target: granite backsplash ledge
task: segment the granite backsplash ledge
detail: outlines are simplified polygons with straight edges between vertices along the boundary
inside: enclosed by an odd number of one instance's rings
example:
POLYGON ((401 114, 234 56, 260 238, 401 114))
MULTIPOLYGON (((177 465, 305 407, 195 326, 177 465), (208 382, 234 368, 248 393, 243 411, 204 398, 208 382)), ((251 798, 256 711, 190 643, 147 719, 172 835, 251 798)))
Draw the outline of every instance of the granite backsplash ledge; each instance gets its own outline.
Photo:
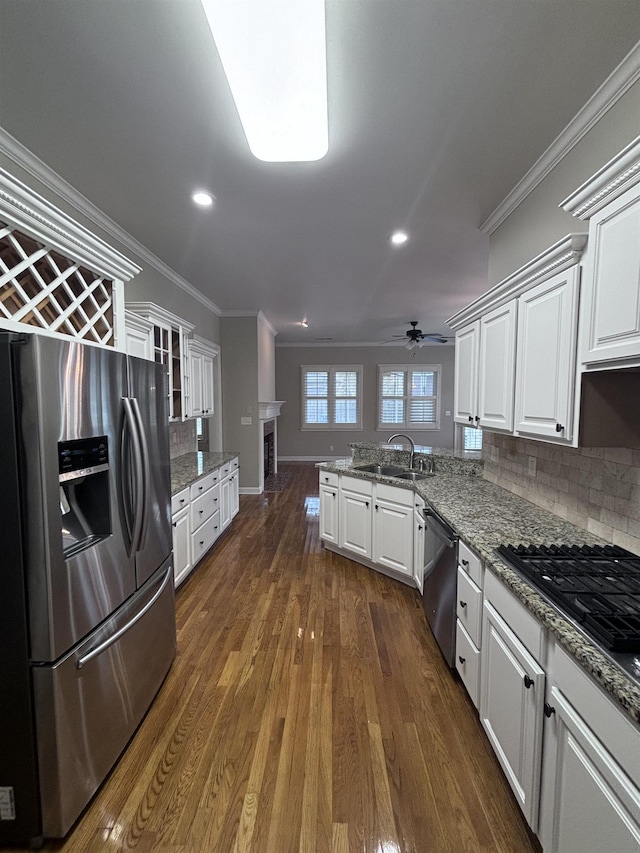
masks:
MULTIPOLYGON (((471 476, 482 476, 484 464, 479 451, 455 451, 444 448, 433 448, 429 446, 416 444, 414 459, 414 468, 418 468, 418 463, 421 458, 428 460, 435 459, 436 469, 439 473, 450 474, 461 474, 471 476)), ((384 465, 398 465, 409 468, 410 451, 406 449, 399 449, 404 443, 400 442, 389 445, 385 443, 363 442, 355 442, 348 444, 352 452, 353 465, 366 462, 384 465)))

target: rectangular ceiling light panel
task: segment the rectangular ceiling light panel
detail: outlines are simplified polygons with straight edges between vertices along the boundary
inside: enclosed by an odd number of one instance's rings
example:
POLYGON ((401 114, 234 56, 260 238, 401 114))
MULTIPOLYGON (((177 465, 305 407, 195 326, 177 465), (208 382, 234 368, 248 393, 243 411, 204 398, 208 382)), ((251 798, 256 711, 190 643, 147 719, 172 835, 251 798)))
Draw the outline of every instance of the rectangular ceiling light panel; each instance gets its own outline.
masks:
POLYGON ((309 161, 321 159, 328 151, 328 138, 325 17, 324 0, 202 0, 205 11, 251 151, 258 159, 271 162, 309 161))

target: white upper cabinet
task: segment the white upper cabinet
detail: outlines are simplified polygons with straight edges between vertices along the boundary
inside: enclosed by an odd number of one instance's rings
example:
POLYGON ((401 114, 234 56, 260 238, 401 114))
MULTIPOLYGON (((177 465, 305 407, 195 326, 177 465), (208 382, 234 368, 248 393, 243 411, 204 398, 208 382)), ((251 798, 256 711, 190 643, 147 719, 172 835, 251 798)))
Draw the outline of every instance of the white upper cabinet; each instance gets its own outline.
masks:
POLYGON ((455 344, 455 405, 454 418, 456 422, 469 426, 476 425, 479 418, 477 410, 478 390, 478 379, 479 335, 480 321, 477 320, 456 333, 455 344))
POLYGON ((516 329, 516 301, 512 301, 482 316, 480 320, 479 381, 478 423, 480 427, 496 430, 512 431, 513 427, 514 383, 516 329))
POLYGON ((186 400, 187 417, 208 417, 214 413, 214 364, 219 351, 218 347, 197 339, 190 339, 187 346, 188 356, 188 365, 187 369, 188 381, 187 402, 186 400))
POLYGON ((640 364, 640 136, 561 204, 563 208, 579 218, 589 220, 589 252, 585 264, 584 291, 581 325, 581 362, 588 369, 634 365, 640 364))
POLYGON ((540 437, 572 439, 576 362, 576 345, 579 269, 577 265, 536 286, 519 298, 517 338, 516 412, 515 431, 540 437))
POLYGON ((577 444, 577 426, 573 419, 577 404, 576 361, 580 275, 579 263, 587 240, 587 234, 569 234, 497 285, 447 322, 456 332, 455 397, 455 420, 459 423, 563 444, 577 444))

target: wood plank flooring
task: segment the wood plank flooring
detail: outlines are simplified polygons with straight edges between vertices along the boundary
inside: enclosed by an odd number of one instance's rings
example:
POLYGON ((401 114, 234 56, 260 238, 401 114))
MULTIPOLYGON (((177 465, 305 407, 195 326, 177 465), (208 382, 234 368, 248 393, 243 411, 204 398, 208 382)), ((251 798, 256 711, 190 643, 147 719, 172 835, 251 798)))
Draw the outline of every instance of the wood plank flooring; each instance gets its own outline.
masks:
POLYGON ((178 656, 151 709, 122 758, 65 842, 47 842, 44 849, 76 853, 135 850, 139 853, 469 853, 534 853, 540 849, 522 818, 461 683, 448 670, 426 624, 416 591, 322 549, 318 539, 318 474, 312 465, 284 465, 292 474, 285 492, 240 498, 240 512, 230 530, 177 593, 178 656))

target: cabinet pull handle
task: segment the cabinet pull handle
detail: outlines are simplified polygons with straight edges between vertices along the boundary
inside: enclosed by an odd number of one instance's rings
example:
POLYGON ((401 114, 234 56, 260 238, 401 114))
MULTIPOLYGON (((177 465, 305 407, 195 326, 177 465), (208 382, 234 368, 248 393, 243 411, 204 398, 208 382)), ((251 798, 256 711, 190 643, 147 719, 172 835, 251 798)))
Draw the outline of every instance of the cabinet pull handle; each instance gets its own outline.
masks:
POLYGON ((335 493, 331 493, 334 498, 336 497, 336 493, 334 492, 335 493))
POLYGON ((547 718, 550 718, 554 713, 555 715, 555 708, 549 704, 545 702, 544 705, 544 713, 547 718))
POLYGON ((177 526, 177 522, 173 522, 172 525, 175 528, 177 526))
POLYGON ((180 499, 180 503, 184 503, 185 501, 185 499, 180 499))
POLYGON ((480 416, 475 416, 475 421, 478 422, 480 421, 480 416))
POLYGON ((379 507, 376 503, 375 508, 376 511, 380 510, 379 509, 379 507))
POLYGON ((461 560, 462 565, 468 567, 469 565, 469 561, 464 559, 461 560))
POLYGON ((423 527, 420 523, 418 526, 418 530, 421 531, 423 530, 423 527))
POLYGON ((459 661, 463 666, 466 661, 466 658, 460 655, 458 658, 459 661))
POLYGON ((202 546, 204 544, 204 540, 200 540, 199 543, 202 546))
POLYGON ((524 676, 524 684, 527 689, 529 689, 534 685, 534 681, 526 674, 524 676))
POLYGON ((368 508, 370 504, 368 503, 370 502, 366 502, 366 504, 365 504, 367 508, 368 508))
POLYGON ((473 422, 473 416, 469 415, 468 418, 469 422, 473 422))
POLYGON ((556 423, 556 432, 560 433, 561 432, 565 429, 564 426, 559 423, 556 423))
POLYGON ((465 601, 460 600, 460 605, 462 608, 466 608, 467 604, 465 601))

